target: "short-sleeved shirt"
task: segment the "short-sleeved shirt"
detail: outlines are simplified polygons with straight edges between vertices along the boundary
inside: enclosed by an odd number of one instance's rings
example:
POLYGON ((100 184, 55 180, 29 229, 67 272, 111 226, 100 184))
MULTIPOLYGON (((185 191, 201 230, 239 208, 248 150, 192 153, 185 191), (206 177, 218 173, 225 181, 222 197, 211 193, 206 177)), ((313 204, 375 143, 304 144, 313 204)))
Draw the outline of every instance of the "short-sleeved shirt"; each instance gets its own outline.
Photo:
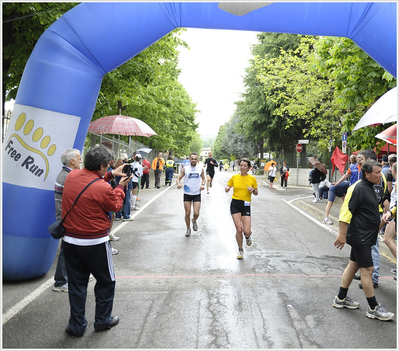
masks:
POLYGON ((247 201, 251 201, 251 193, 246 189, 251 186, 254 188, 257 188, 257 182, 255 177, 251 175, 247 174, 246 176, 242 176, 241 174, 235 174, 229 180, 227 185, 231 188, 233 188, 233 194, 232 198, 238 200, 247 201))

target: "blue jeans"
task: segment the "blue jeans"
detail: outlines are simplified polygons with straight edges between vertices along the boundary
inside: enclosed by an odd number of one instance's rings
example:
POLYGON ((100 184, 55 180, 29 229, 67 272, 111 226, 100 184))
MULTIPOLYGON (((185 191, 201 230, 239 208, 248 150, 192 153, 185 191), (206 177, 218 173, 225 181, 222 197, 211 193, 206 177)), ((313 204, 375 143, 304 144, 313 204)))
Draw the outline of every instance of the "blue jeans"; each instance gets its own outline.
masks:
POLYGON ((64 250, 64 243, 62 239, 61 240, 61 244, 60 251, 58 259, 54 278, 55 281, 53 286, 60 287, 64 285, 68 282, 67 278, 67 274, 65 265, 64 250))
POLYGON ((124 204, 122 208, 122 215, 124 219, 130 218, 131 198, 131 192, 129 189, 125 194, 125 200, 124 204))
POLYGON ((379 241, 377 237, 377 241, 376 244, 371 247, 371 252, 373 263, 374 269, 372 275, 372 279, 373 283, 378 283, 378 279, 380 275, 379 273, 380 261, 379 245, 379 241))

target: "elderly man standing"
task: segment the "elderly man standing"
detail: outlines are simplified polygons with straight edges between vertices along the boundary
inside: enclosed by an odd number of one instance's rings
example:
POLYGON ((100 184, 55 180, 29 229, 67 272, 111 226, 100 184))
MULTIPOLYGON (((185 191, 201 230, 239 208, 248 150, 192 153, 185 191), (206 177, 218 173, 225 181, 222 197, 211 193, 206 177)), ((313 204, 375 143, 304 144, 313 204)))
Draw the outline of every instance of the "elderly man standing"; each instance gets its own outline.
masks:
MULTIPOLYGON (((80 169, 82 162, 82 157, 79 150, 75 149, 67 149, 61 156, 61 161, 63 165, 61 172, 58 175, 56 179, 54 193, 55 200, 56 218, 60 222, 62 218, 62 200, 64 184, 68 173, 74 169, 80 169)), ((56 268, 54 279, 55 280, 53 290, 55 292, 64 292, 68 293, 68 282, 65 264, 63 244, 62 240, 56 268)))
POLYGON ((385 310, 376 300, 372 279, 373 268, 373 261, 371 248, 376 242, 380 223, 379 204, 374 188, 374 184, 380 184, 382 176, 381 169, 381 164, 374 160, 369 160, 364 163, 361 169, 362 173, 361 181, 357 182, 349 188, 343 204, 340 211, 339 222, 339 233, 334 242, 334 244, 338 249, 342 249, 346 243, 352 246, 348 265, 343 273, 341 284, 338 295, 333 299, 333 306, 340 309, 344 308, 353 309, 359 308, 360 304, 351 300, 347 295, 349 287, 357 270, 360 268, 362 285, 369 306, 366 315, 368 318, 377 319, 385 321, 390 320, 394 317, 394 314, 385 310))
POLYGON ((160 152, 157 157, 153 160, 152 165, 152 169, 154 170, 155 182, 155 188, 159 189, 160 187, 160 182, 161 174, 162 174, 165 163, 164 159, 162 157, 162 153, 160 152))
POLYGON ((79 337, 83 336, 87 323, 85 316, 85 308, 89 276, 90 272, 95 276, 96 282, 94 290, 96 303, 94 327, 96 332, 107 330, 119 324, 119 317, 111 317, 115 288, 115 277, 112 260, 112 250, 108 236, 110 224, 109 212, 117 212, 122 207, 125 194, 124 187, 130 180, 122 171, 123 165, 112 171, 107 170, 113 157, 111 150, 103 145, 96 145, 89 150, 85 156, 83 169, 71 171, 65 181, 62 205, 62 217, 72 208, 64 222, 65 234, 63 239, 66 268, 68 276, 70 315, 69 323, 66 332, 72 336, 79 337), (108 182, 115 176, 123 177, 114 190, 108 182), (73 202, 82 191, 89 184, 85 191, 75 204, 72 209, 73 202))

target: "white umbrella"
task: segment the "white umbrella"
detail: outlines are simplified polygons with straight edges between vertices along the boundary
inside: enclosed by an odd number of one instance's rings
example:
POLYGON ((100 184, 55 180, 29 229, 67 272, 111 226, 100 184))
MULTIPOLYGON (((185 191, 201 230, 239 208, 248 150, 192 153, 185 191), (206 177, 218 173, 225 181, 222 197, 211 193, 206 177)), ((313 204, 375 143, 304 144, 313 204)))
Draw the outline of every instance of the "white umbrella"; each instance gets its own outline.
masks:
POLYGON ((143 156, 145 156, 150 153, 152 149, 150 148, 141 148, 136 151, 140 152, 143 156))
POLYGON ((397 86, 387 92, 378 99, 365 114, 359 121, 353 130, 354 131, 363 127, 389 123, 397 121, 398 97, 398 91, 397 86))

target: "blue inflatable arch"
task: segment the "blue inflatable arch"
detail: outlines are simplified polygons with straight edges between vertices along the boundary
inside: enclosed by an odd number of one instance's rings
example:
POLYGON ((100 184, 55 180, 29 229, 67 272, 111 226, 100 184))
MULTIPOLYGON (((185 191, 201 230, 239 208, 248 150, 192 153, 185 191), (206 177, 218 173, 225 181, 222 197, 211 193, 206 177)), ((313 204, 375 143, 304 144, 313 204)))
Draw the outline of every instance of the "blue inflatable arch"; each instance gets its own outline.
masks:
POLYGON ((3 279, 7 281, 31 279, 46 274, 54 261, 58 244, 48 233, 47 228, 54 220, 54 182, 61 167, 60 155, 68 148, 82 149, 95 106, 103 76, 124 63, 177 27, 242 30, 347 37, 351 39, 391 74, 396 77, 397 33, 397 3, 345 3, 341 2, 331 3, 209 3, 123 3, 82 3, 61 17, 41 36, 28 61, 19 87, 16 103, 3 146, 3 279))

